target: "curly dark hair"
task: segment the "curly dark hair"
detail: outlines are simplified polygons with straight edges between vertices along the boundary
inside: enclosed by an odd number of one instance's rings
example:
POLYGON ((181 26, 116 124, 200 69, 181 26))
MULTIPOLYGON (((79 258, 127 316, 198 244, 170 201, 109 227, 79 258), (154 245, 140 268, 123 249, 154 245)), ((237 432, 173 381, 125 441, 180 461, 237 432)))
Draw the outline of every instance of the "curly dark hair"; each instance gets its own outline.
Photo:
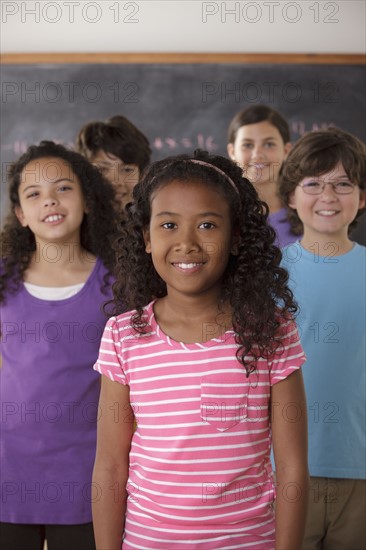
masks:
MULTIPOLYGON (((319 176, 331 171, 341 162, 351 182, 357 184, 361 190, 365 190, 366 182, 366 146, 362 141, 352 134, 336 127, 310 132, 299 139, 293 147, 283 165, 279 180, 279 191, 281 199, 287 207, 287 214, 293 234, 299 235, 303 233, 303 225, 295 210, 288 206, 291 194, 305 177, 314 176, 319 176)), ((356 218, 349 226, 350 231, 357 225, 356 219, 365 209, 358 210, 356 218)))
POLYGON ((150 301, 167 295, 166 285, 155 270, 150 254, 146 253, 143 232, 149 226, 152 200, 159 189, 174 181, 201 181, 218 191, 229 204, 233 230, 238 233, 238 246, 237 255, 231 255, 223 278, 220 306, 229 302, 233 311, 233 325, 238 345, 237 358, 245 367, 248 375, 255 370, 258 357, 269 357, 281 347, 281 326, 285 319, 292 318, 297 310, 292 294, 287 285, 288 277, 287 271, 280 267, 281 251, 274 245, 275 231, 267 224, 268 206, 259 199, 256 191, 250 182, 242 176, 242 170, 232 161, 224 157, 210 155, 205 151, 196 150, 193 154, 166 158, 151 165, 133 191, 134 202, 126 206, 126 218, 121 222, 115 244, 117 256, 117 277, 114 287, 114 315, 129 310, 135 310, 131 317, 132 325, 137 332, 144 332, 148 328, 143 317, 143 309, 150 301), (210 164, 213 168, 203 165, 192 160, 201 161, 210 164))
POLYGON ((121 115, 116 115, 105 121, 93 121, 88 123, 81 128, 76 140, 76 150, 91 161, 100 150, 115 156, 127 164, 133 164, 137 165, 141 173, 150 162, 152 152, 147 138, 136 126, 125 117, 121 115))
POLYGON ((114 274, 115 257, 111 243, 115 234, 115 193, 112 186, 89 161, 79 154, 51 141, 43 141, 38 145, 33 145, 17 160, 10 167, 8 175, 9 183, 10 211, 5 221, 4 227, 0 235, 1 258, 0 289, 0 302, 4 301, 7 292, 16 292, 33 255, 36 249, 36 243, 34 233, 27 227, 23 227, 18 220, 15 211, 20 205, 18 192, 22 173, 27 164, 34 160, 44 158, 60 158, 69 164, 73 172, 78 178, 88 212, 84 216, 80 230, 81 245, 86 251, 100 258, 110 272, 114 274))

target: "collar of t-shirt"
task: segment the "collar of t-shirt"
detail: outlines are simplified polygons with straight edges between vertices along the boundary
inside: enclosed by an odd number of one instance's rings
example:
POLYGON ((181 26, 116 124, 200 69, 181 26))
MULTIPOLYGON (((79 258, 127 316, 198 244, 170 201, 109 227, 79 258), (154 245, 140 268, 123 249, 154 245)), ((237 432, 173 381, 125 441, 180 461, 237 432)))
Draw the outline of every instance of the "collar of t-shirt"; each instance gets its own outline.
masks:
POLYGON ((40 286, 25 282, 24 285, 27 291, 33 296, 40 299, 53 301, 62 300, 69 298, 73 296, 79 292, 83 287, 85 283, 79 283, 79 284, 62 287, 48 287, 40 286))

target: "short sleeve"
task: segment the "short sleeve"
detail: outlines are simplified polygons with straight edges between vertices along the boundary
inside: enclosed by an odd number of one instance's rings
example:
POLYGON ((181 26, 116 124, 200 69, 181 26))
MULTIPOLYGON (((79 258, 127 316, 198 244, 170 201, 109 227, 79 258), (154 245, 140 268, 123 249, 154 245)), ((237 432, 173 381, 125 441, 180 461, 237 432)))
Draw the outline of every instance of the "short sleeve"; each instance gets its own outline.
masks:
POLYGON ((300 341, 299 335, 295 321, 288 321, 281 327, 282 337, 281 345, 269 364, 270 370, 270 382, 271 386, 283 380, 302 366, 306 359, 306 357, 300 341))
POLYGON ((118 322, 116 318, 112 317, 108 321, 104 330, 100 346, 98 358, 93 367, 95 370, 111 379, 124 385, 128 384, 125 373, 123 369, 122 352, 122 340, 119 333, 118 322))

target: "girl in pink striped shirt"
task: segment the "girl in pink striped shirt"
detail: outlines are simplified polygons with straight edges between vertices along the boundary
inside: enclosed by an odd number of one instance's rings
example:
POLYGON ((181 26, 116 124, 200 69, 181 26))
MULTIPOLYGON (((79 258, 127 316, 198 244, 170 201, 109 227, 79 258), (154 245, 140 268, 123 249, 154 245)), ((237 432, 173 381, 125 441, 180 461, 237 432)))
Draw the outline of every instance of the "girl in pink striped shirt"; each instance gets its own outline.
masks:
POLYGON ((217 549, 290 550, 301 548, 307 498, 306 406, 300 368, 305 359, 293 318, 296 308, 287 285, 287 272, 280 267, 281 253, 274 244, 275 232, 267 223, 268 209, 237 165, 228 159, 197 150, 193 155, 171 157, 154 163, 136 186, 133 193, 134 202, 128 205, 117 243, 118 275, 114 290, 115 316, 108 321, 103 337, 98 360, 94 368, 103 374, 98 425, 98 439, 93 481, 94 493, 93 518, 98 549, 213 550, 217 549), (277 475, 274 483, 270 457, 272 439, 277 475))

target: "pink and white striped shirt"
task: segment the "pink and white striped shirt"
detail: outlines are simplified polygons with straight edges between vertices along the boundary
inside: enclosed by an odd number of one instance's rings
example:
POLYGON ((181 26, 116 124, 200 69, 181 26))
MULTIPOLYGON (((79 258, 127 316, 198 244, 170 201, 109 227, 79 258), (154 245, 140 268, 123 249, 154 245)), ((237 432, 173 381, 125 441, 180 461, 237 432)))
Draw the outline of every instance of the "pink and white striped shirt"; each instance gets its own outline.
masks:
POLYGON ((150 332, 139 336, 131 327, 131 312, 110 319, 104 331, 98 360, 94 368, 112 380, 130 386, 130 398, 137 425, 131 444, 126 521, 123 549, 198 550, 232 549, 274 550, 274 520, 273 503, 275 495, 270 458, 271 442, 269 408, 271 386, 284 379, 301 366, 305 359, 294 322, 283 326, 283 351, 269 360, 259 359, 256 372, 247 377, 244 368, 235 357, 236 345, 233 330, 204 343, 186 344, 173 340, 163 333, 155 320, 152 302, 144 309, 150 332))

